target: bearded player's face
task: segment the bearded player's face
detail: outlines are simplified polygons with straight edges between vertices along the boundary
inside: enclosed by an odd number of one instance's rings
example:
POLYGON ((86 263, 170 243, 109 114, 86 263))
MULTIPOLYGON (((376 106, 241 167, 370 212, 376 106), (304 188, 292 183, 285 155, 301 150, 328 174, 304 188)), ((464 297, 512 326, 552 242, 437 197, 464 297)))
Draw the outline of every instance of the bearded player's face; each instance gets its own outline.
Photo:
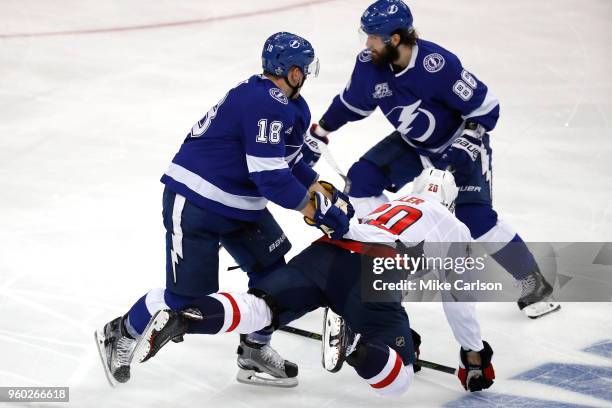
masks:
POLYGON ((368 35, 366 42, 366 46, 371 53, 372 61, 375 65, 382 66, 386 65, 395 61, 398 57, 398 53, 397 49, 388 43, 385 43, 381 36, 373 35, 368 35))

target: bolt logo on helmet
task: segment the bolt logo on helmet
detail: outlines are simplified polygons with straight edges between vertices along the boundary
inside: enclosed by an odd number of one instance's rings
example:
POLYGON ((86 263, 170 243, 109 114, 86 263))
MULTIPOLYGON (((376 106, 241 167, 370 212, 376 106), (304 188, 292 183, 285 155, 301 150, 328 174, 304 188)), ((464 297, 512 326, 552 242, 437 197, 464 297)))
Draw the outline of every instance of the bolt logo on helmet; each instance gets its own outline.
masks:
POLYGON ((361 30, 369 35, 376 35, 382 37, 385 41, 389 39, 393 31, 400 29, 412 30, 413 22, 413 18, 409 8, 402 0, 379 0, 369 6, 363 14, 361 18, 361 30))
POLYGON ((286 77, 290 69, 294 66, 298 67, 306 77, 311 76, 316 77, 318 74, 319 64, 312 46, 306 39, 291 33, 285 32, 279 32, 269 37, 265 42, 262 53, 262 65, 263 71, 277 76, 286 77))

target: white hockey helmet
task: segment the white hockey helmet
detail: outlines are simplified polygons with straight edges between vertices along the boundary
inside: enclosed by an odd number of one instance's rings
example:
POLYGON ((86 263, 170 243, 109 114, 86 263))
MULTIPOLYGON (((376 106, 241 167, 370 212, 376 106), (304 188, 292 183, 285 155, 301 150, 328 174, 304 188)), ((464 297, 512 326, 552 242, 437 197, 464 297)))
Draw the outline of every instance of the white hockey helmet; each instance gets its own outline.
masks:
POLYGON ((454 202, 458 194, 458 189, 455 183, 454 175, 448 171, 432 168, 425 168, 418 177, 414 178, 413 193, 428 196, 434 199, 452 211, 454 210, 454 202))

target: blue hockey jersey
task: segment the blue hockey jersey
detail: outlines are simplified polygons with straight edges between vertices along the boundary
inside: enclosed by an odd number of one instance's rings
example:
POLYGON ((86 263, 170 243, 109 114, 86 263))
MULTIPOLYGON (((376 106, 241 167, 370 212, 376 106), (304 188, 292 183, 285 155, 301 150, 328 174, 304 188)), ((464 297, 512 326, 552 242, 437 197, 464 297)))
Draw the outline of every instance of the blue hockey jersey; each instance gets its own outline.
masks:
POLYGON ((322 119, 325 129, 334 131, 349 121, 356 121, 369 116, 378 106, 393 126, 401 134, 404 140, 422 154, 430 156, 439 153, 451 144, 461 133, 467 120, 480 124, 489 132, 495 127, 499 114, 499 105, 497 99, 477 77, 463 68, 460 61, 456 55, 432 42, 419 39, 412 50, 411 60, 406 68, 400 72, 394 72, 391 66, 378 67, 372 63, 369 50, 364 50, 359 54, 350 80, 346 87, 334 100, 322 119))
POLYGON ((195 124, 161 180, 171 190, 186 197, 193 204, 232 218, 251 221, 260 217, 269 200, 283 207, 291 209, 301 209, 308 201, 307 189, 319 176, 301 160, 300 152, 304 134, 310 122, 310 112, 307 104, 301 96, 296 99, 289 99, 273 82, 262 75, 254 75, 231 90, 199 121, 195 124))

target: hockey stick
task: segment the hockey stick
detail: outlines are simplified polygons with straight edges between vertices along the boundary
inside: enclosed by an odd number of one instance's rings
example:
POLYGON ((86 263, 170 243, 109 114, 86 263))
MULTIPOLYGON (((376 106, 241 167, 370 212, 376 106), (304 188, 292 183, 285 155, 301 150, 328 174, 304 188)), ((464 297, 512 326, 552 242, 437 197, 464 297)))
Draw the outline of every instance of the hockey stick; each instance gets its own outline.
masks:
MULTIPOLYGON (((328 147, 325 143, 318 143, 321 153, 321 155, 332 169, 342 178, 346 185, 349 181, 347 176, 341 169, 328 147)), ((418 154, 423 168, 435 168, 429 157, 418 154)), ((450 172, 454 174, 454 167, 449 165, 445 170, 450 172)))
MULTIPOLYGON (((456 370, 455 368, 432 362, 425 360, 418 359, 415 364, 429 369, 455 375, 456 370)), ((281 326, 278 330, 309 338, 320 341, 322 340, 322 335, 320 334, 290 326, 281 326)))
POLYGON ((310 338, 314 340, 322 341, 322 335, 317 333, 301 329, 291 326, 281 326, 278 330, 294 334, 301 336, 310 338))
POLYGON ((332 155, 328 147, 325 143, 318 143, 321 153, 321 154, 330 167, 339 175, 346 184, 348 182, 348 178, 340 168, 336 161, 332 155))

